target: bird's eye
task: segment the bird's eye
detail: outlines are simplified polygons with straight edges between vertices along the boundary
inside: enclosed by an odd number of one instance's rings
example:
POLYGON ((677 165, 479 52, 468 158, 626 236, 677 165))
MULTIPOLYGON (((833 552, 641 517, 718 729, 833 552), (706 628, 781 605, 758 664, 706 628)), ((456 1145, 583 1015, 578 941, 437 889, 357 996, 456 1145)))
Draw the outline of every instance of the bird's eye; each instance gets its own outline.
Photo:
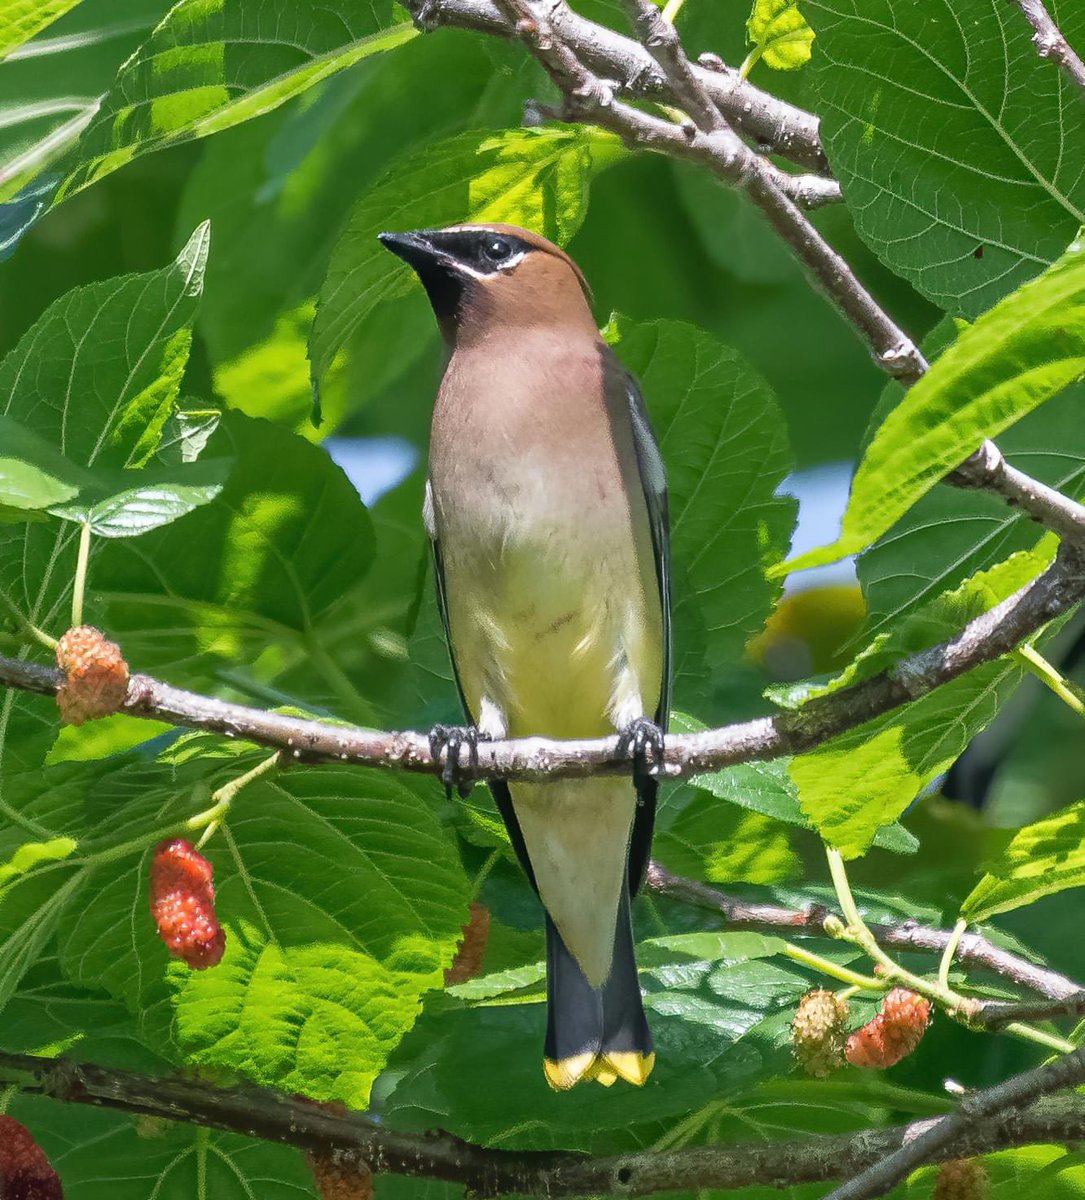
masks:
POLYGON ((485 258, 492 263, 498 264, 508 259, 512 253, 512 245, 506 238, 495 237, 486 241, 483 248, 485 258))

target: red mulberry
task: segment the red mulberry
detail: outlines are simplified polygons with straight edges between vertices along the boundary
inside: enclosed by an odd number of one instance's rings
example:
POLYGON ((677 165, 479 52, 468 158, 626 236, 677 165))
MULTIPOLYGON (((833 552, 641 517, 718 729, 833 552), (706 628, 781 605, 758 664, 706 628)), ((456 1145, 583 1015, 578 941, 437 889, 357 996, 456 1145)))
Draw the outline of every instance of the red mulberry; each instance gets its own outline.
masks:
POLYGON ((10 1116, 0 1115, 0 1194, 7 1200, 63 1200, 63 1189, 59 1178, 44 1152, 26 1127, 10 1116))
POLYGON ((884 999, 878 1014, 848 1038, 845 1052, 847 1059, 852 1065, 869 1068, 885 1068, 893 1066, 916 1049, 929 1023, 931 1006, 928 1000, 904 988, 897 987, 891 990, 884 999))
POLYGON ((212 865, 187 840, 178 838, 161 842, 156 850, 151 869, 151 911, 160 935, 173 956, 182 958, 193 969, 203 969, 217 965, 221 961, 225 948, 225 934, 216 915, 212 865))

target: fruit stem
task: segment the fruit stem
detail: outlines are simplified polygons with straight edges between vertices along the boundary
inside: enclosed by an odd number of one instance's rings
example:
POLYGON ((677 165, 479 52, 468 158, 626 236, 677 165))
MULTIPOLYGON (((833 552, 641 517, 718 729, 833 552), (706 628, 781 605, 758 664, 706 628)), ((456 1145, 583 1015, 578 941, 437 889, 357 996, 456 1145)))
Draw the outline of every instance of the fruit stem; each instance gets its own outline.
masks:
POLYGON ((888 986, 884 980, 873 976, 865 976, 793 943, 784 942, 784 956, 808 966, 851 986, 857 990, 884 992, 888 986))
POLYGON ((200 851, 221 825, 227 814, 235 797, 248 785, 281 766, 282 752, 276 752, 260 762, 253 768, 223 785, 211 794, 212 806, 189 819, 185 824, 185 829, 192 832, 203 828, 203 832, 195 847, 200 851))
POLYGON ((83 624, 84 601, 86 578, 88 569, 91 538, 91 526, 89 522, 84 522, 81 527, 76 568, 73 585, 72 608, 72 627, 77 627, 83 624))
MULTIPOLYGON (((834 928, 826 923, 827 931, 858 946, 881 967, 879 984, 884 989, 894 984, 899 984, 941 1005, 949 1015, 966 1024, 978 1009, 979 1001, 965 996, 948 986, 948 969, 964 931, 961 921, 955 928, 940 968, 938 982, 933 982, 916 975, 897 964, 879 945, 860 914, 850 887, 843 858, 836 848, 826 845, 826 853, 837 898, 845 920, 844 928, 834 928)), ((1077 1049, 1072 1042, 1021 1022, 1013 1022, 1004 1026, 1003 1031, 1022 1040, 1029 1041, 1063 1053, 1077 1049)))

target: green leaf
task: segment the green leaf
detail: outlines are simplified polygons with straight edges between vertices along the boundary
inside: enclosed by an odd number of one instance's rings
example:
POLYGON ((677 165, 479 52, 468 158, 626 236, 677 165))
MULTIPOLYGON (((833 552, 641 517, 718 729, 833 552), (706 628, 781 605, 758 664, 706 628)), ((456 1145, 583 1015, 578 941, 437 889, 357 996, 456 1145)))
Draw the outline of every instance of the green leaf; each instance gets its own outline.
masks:
POLYGON ((339 716, 374 721, 375 713, 328 651, 335 616, 348 616, 352 595, 373 562, 374 540, 371 520, 353 485, 322 449, 286 430, 232 411, 225 416, 206 453, 233 458, 235 464, 223 490, 211 501, 177 521, 140 537, 103 543, 94 560, 92 578, 104 623, 145 670, 163 670, 174 683, 204 688, 226 677, 263 703, 304 702, 331 706, 339 716))
POLYGON ((93 534, 105 537, 132 537, 161 526, 210 501, 220 491, 231 466, 229 459, 207 460, 182 467, 157 465, 139 470, 82 469, 9 417, 0 416, 0 506, 32 514, 43 509, 62 519, 90 525, 93 534))
MULTIPOLYGON (((41 35, 10 52, 0 75, 0 104, 5 112, 0 134, 0 200, 6 200, 23 190, 24 202, 2 210, 0 250, 7 251, 48 206, 59 179, 47 169, 69 152, 94 116, 103 93, 107 91, 119 67, 170 8, 169 0, 81 0, 41 35)), ((19 8, 45 12, 55 7, 56 0, 7 0, 19 8)))
POLYGON ((746 27, 749 40, 754 48, 753 60, 764 60, 769 67, 780 70, 795 70, 810 60, 814 33, 800 11, 796 0, 754 0, 752 11, 746 27))
MULTIPOLYGON (((823 140, 861 235, 881 259, 946 311, 973 317, 1054 261, 1085 219, 1085 172, 1074 146, 1085 123, 1085 96, 1072 80, 1036 53, 1029 25, 1001 7, 1001 0, 933 0, 915 4, 893 0, 805 0, 804 10, 817 35, 818 52, 811 65, 823 140)), ((1085 9, 1075 0, 1059 0, 1048 7, 1072 45, 1085 45, 1085 9)))
POLYGON ((801 556, 777 568, 779 573, 825 563, 862 549, 888 530, 929 489, 982 444, 1085 374, 1085 241, 1074 242, 1060 260, 1039 278, 1021 287, 960 335, 890 413, 875 434, 856 472, 840 538, 833 544, 801 556))
POLYGON ((82 1200, 147 1200, 151 1195, 167 1200, 204 1196, 222 1200, 307 1200, 314 1196, 312 1177, 303 1155, 293 1148, 226 1133, 214 1132, 181 1122, 170 1122, 31 1098, 17 1098, 10 1111, 32 1129, 62 1178, 66 1193, 82 1200))
MULTIPOLYGON (((785 757, 764 762, 742 763, 707 774, 690 777, 688 785, 713 798, 788 825, 811 829, 811 821, 800 805, 799 790, 789 771, 791 759, 785 757)), ((888 824, 878 829, 872 844, 895 853, 912 854, 918 849, 918 841, 900 825, 888 824)), ((672 713, 672 728, 677 732, 695 732, 707 728, 704 724, 682 713, 672 713)), ((661 808, 659 825, 661 830, 668 828, 668 807, 671 802, 667 801, 661 808)))
POLYGON ((76 5, 81 0, 0 0, 0 59, 4 58, 15 48, 23 44, 76 5))
MULTIPOLYGON (((51 305, 0 364, 0 413, 29 430, 80 469, 111 470, 143 465, 154 450, 172 410, 188 354, 191 326, 200 296, 209 243, 209 228, 200 226, 172 265, 160 270, 103 282, 74 290, 51 305)), ((45 629, 66 628, 78 533, 73 525, 42 522, 0 526, 0 611, 45 629)), ((51 699, 7 690, 0 698, 0 815, 35 840, 47 840, 52 830, 37 820, 26 820, 8 802, 9 778, 23 771, 37 772, 57 731, 56 705, 51 699)))
MULTIPOLYGON (((909 510, 892 530, 859 557, 857 569, 869 610, 863 636, 876 637, 943 593, 960 585, 971 574, 994 566, 1018 551, 1033 551, 1044 536, 1034 521, 1006 504, 999 496, 938 484, 909 510)), ((1015 467, 1073 497, 1085 497, 1085 425, 1080 416, 1085 399, 1085 387, 1078 383, 1045 404, 999 436, 999 447, 1015 467)))
POLYGON ((692 326, 670 320, 638 324, 614 317, 607 333, 623 363, 639 378, 667 468, 671 518, 676 704, 691 707, 707 676, 730 667, 744 655, 746 644, 762 627, 779 594, 779 586, 766 580, 765 569, 789 542, 795 518, 796 502, 775 492, 792 465, 786 428, 772 390, 739 353, 692 326))
POLYGON ((394 48, 416 34, 409 22, 390 26, 391 0, 359 6, 344 0, 277 0, 272 4, 233 0, 181 0, 122 70, 82 137, 56 199, 57 203, 142 154, 223 130, 262 114, 370 55, 394 48))
MULTIPOLYGON (((865 853, 881 824, 897 819, 930 782, 943 773, 994 715, 1022 676, 1014 660, 1002 659, 980 667, 905 706, 837 737, 790 761, 790 775, 797 787, 802 808, 825 840, 850 857, 865 853)), ((1055 548, 1053 538, 1040 550, 1015 555, 988 571, 981 572, 880 635, 846 670, 824 687, 810 690, 807 697, 832 692, 885 669, 904 655, 922 650, 956 633, 969 620, 997 604, 1043 570, 1055 548)))
POLYGON ((962 905, 961 913, 971 921, 983 921, 996 914, 1013 910, 1048 895, 1085 884, 1085 800, 1021 829, 994 863, 988 865, 985 874, 962 905))
POLYGON ((364 1107, 372 1080, 416 1016, 422 994, 440 984, 461 933, 470 889, 456 852, 439 822, 440 790, 435 781, 417 781, 343 767, 309 767, 254 783, 239 794, 226 828, 205 850, 215 867, 216 908, 227 932, 227 952, 219 969, 198 973, 168 959, 147 912, 147 878, 151 848, 157 837, 205 804, 208 791, 259 761, 252 753, 240 756, 207 737, 188 739, 174 766, 139 761, 104 773, 83 764, 51 769, 94 784, 70 818, 84 825, 81 844, 95 903, 70 906, 60 933, 64 971, 80 986, 105 988, 136 1010, 168 986, 176 1040, 190 1061, 224 1066, 286 1089, 364 1107))
POLYGON ((75 501, 52 506, 49 511, 56 516, 90 526, 95 535, 107 538, 124 538, 137 536, 170 523, 212 500, 221 492, 232 465, 228 458, 202 460, 183 467, 156 466, 130 471, 96 473, 89 486, 75 501))
POLYGON ((76 497, 87 477, 49 443, 7 416, 0 415, 0 506, 30 515, 76 497))
POLYGON ((55 861, 69 857, 77 849, 77 844, 72 838, 60 837, 45 842, 27 843, 20 847, 7 863, 0 864, 0 888, 13 879, 23 874, 42 862, 55 861))
POLYGON ((615 136, 584 127, 473 132, 453 137, 406 156, 360 200, 333 252, 322 292, 309 346, 314 384, 321 380, 348 338, 378 307, 420 286, 409 266, 394 261, 375 238, 383 230, 437 226, 466 221, 507 222, 531 228, 559 242, 566 242, 581 224, 586 211, 588 185, 593 174, 626 154, 615 136))

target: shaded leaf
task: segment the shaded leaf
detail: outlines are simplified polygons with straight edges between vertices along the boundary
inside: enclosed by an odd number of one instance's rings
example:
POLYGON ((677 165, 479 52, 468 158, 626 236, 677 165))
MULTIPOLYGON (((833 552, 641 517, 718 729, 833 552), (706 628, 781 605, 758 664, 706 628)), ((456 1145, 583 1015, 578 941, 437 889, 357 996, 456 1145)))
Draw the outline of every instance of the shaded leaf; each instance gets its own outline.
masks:
POLYGON ((359 5, 342 0, 280 0, 255 4, 232 0, 180 0, 137 53, 122 68, 74 152, 55 201, 63 199, 142 154, 190 139, 203 137, 265 113, 336 72, 353 65, 369 55, 393 48, 416 34, 410 23, 390 26, 391 0, 359 5))
MULTIPOLYGON (((1085 120, 1085 96, 1070 78, 1036 53, 1028 23, 1002 7, 1002 0, 930 0, 915 4, 889 0, 805 0, 804 10, 817 35, 818 52, 810 66, 827 153, 862 236, 880 258, 946 311, 973 317, 1054 261, 1085 219, 1085 159, 1074 149, 1085 120)), ((1054 0, 1048 7, 1072 45, 1085 45, 1085 9, 1073 0, 1054 0)))
POLYGON ((1048 895, 1085 884, 1085 800, 1019 830, 997 860, 987 866, 986 873, 964 902, 961 913, 971 921, 982 921, 998 913, 1009 911, 1048 895))

